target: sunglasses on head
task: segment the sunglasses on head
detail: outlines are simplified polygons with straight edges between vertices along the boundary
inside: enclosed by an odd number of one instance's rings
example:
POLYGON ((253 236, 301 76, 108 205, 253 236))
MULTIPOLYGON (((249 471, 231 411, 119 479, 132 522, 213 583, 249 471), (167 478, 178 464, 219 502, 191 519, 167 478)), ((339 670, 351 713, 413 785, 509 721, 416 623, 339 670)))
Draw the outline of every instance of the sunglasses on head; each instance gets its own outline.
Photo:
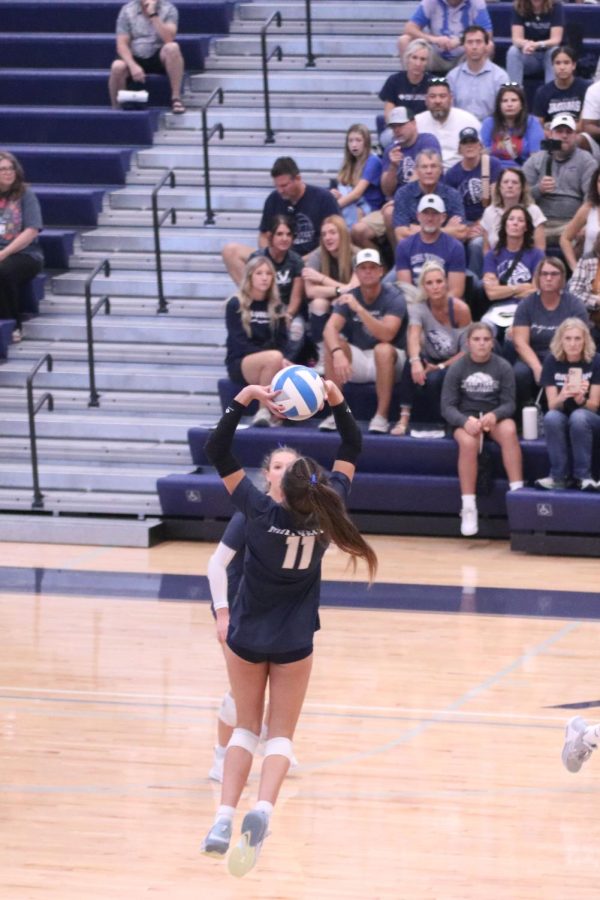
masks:
POLYGON ((514 82, 506 82, 502 84, 502 88, 503 87, 517 88, 522 89, 522 85, 520 83, 516 82, 512 81, 514 82))
POLYGON ((440 85, 449 87, 449 84, 446 78, 442 76, 438 77, 434 76, 433 77, 429 77, 428 82, 429 85, 440 85))

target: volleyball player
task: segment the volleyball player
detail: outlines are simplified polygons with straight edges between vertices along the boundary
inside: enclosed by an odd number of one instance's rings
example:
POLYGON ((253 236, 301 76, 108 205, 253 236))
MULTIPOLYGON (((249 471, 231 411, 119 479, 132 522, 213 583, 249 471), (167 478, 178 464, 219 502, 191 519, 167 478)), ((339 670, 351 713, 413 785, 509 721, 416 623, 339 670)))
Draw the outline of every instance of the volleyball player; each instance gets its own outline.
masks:
POLYGON ((214 822, 202 845, 204 854, 223 856, 229 848, 234 813, 247 779, 258 742, 267 684, 270 698, 268 735, 261 771, 257 803, 243 818, 240 840, 229 856, 228 869, 235 876, 245 875, 254 865, 268 831, 271 813, 292 758, 294 732, 304 699, 311 670, 314 632, 317 628, 321 561, 330 540, 355 560, 364 558, 372 581, 377 567, 376 555, 349 518, 344 507, 361 447, 361 434, 338 386, 327 380, 326 392, 341 440, 331 476, 327 476, 312 458, 300 457, 285 469, 281 485, 282 501, 280 505, 254 486, 230 450, 235 430, 247 405, 256 399, 277 415, 279 411, 275 391, 256 385, 245 386, 228 407, 206 445, 206 454, 217 470, 235 505, 246 516, 246 550, 242 580, 231 612, 225 647, 227 665, 237 713, 237 723, 227 748, 220 805, 214 822))
POLYGON ((589 726, 581 716, 575 716, 568 721, 566 728, 565 740, 562 753, 562 761, 569 772, 576 773, 580 770, 583 764, 591 755, 596 748, 600 738, 600 724, 589 726))

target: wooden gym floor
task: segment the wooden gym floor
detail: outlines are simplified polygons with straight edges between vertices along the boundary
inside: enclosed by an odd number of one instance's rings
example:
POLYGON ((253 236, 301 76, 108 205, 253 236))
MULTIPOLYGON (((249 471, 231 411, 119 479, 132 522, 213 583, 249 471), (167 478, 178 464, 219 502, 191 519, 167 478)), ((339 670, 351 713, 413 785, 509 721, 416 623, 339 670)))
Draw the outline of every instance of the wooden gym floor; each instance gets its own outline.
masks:
MULTIPOLYGON (((285 783, 258 866, 242 882, 231 877, 222 862, 201 857, 197 850, 218 802, 218 787, 208 780, 218 705, 227 683, 207 604, 204 574, 212 545, 173 543, 146 550, 0 544, 0 620, 2 639, 0 705, 0 900, 217 900, 241 897, 256 900, 562 900, 599 897, 599 841, 600 757, 593 756, 578 775, 567 774, 560 762, 564 722, 579 709, 591 722, 600 719, 600 562, 588 559, 528 557, 511 553, 504 542, 379 537, 373 539, 381 561, 376 591, 348 585, 343 556, 329 552, 324 572, 333 606, 324 606, 312 681, 294 744, 301 767, 285 783), (346 593, 359 605, 345 608, 346 593)), ((255 773, 239 808, 243 812, 256 796, 255 773)))

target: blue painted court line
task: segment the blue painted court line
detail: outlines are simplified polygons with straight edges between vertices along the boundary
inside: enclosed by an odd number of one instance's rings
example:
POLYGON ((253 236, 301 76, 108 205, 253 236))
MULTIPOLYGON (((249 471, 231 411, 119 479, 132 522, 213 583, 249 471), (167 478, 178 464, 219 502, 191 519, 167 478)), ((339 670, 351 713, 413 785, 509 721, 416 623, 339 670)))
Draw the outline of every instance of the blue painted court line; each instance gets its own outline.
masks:
MULTIPOLYGON (((463 588, 459 586, 444 586, 377 582, 369 590, 364 582, 322 581, 321 600, 323 606, 432 612, 463 612, 493 615, 578 619, 600 619, 600 593, 571 591, 494 588, 480 587, 467 598, 463 610, 463 588)), ((156 600, 168 602, 206 602, 209 596, 208 580, 203 575, 154 574, 20 567, 0 567, 0 593, 19 593, 111 598, 126 600, 156 600)))

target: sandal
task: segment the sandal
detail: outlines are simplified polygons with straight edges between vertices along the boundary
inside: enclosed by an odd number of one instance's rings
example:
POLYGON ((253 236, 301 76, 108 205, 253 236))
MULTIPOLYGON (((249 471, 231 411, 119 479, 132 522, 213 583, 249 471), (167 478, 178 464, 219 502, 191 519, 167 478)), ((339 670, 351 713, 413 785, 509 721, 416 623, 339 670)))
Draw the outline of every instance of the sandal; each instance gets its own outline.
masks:
POLYGON ((180 115, 186 112, 186 108, 179 97, 174 97, 176 98, 172 98, 171 105, 171 110, 173 114, 180 115))
POLYGON ((405 436, 408 431, 410 423, 410 419, 404 416, 402 416, 393 427, 390 432, 391 435, 396 436, 405 436))

